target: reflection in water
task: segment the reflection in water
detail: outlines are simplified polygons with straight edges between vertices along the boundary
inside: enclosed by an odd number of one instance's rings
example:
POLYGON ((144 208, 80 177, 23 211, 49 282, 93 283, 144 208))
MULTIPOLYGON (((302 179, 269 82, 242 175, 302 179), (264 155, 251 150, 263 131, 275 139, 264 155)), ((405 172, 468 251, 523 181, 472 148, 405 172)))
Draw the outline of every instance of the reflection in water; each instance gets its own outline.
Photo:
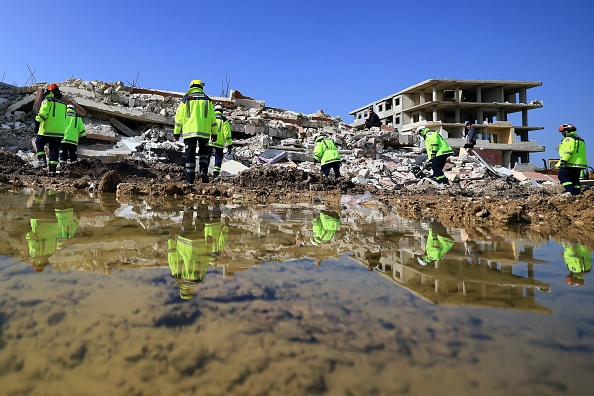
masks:
POLYGON ((487 230, 462 230, 434 222, 415 222, 402 219, 386 208, 348 208, 336 213, 305 206, 270 205, 264 208, 206 203, 188 207, 152 206, 144 201, 120 202, 111 195, 92 196, 45 191, 26 191, 19 196, 0 194, 0 316, 0 386, 8 394, 193 394, 200 388, 206 394, 435 394, 445 388, 456 394, 540 394, 579 393, 587 386, 571 380, 590 371, 588 351, 594 351, 594 336, 590 324, 588 284, 578 289, 566 287, 562 280, 568 267, 576 284, 591 270, 591 253, 581 245, 566 245, 565 264, 530 239, 493 235, 487 230), (580 293, 580 305, 568 293, 580 293), (546 359, 555 353, 560 359, 546 359))
POLYGON ((568 269, 570 272, 566 277, 566 281, 569 285, 576 286, 580 286, 584 285, 585 277, 592 269, 592 263, 591 254, 585 246, 576 243, 572 245, 563 244, 564 250, 564 259, 568 269))

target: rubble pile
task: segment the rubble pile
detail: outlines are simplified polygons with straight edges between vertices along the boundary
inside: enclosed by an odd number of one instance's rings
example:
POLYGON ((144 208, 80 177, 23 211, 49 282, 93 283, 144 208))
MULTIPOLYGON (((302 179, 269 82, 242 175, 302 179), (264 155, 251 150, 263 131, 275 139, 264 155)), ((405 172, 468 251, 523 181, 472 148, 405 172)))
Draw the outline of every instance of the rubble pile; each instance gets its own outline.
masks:
MULTIPOLYGON (((321 134, 333 139, 339 149, 342 159, 341 172, 353 183, 373 186, 378 189, 399 189, 409 185, 431 183, 430 172, 422 159, 422 153, 417 136, 409 133, 400 133, 388 127, 360 130, 345 124, 340 117, 332 117, 321 110, 309 115, 266 106, 264 102, 244 96, 238 91, 232 91, 229 98, 211 96, 212 101, 223 105, 232 130, 235 150, 225 157, 221 174, 232 176, 244 169, 261 164, 277 167, 298 168, 304 172, 317 173, 319 167, 313 160, 314 137, 321 134), (238 162, 241 167, 231 165, 238 162)), ((84 117, 88 140, 79 146, 79 157, 84 158, 97 158, 104 162, 112 162, 122 158, 133 157, 149 162, 168 162, 182 165, 183 143, 173 141, 174 114, 184 93, 128 87, 122 82, 84 81, 72 78, 58 84, 66 99, 78 105, 77 109, 84 117)), ((18 87, 0 83, 0 128, 3 134, 0 146, 16 152, 28 162, 36 161, 31 152, 31 141, 34 137, 35 123, 35 108, 47 83, 18 87)), ((507 170, 490 170, 473 156, 463 154, 451 158, 445 170, 450 181, 459 183, 463 187, 474 181, 489 178, 515 178, 514 174, 507 170)), ((554 179, 535 180, 521 176, 515 181, 534 185, 555 183, 554 179)))

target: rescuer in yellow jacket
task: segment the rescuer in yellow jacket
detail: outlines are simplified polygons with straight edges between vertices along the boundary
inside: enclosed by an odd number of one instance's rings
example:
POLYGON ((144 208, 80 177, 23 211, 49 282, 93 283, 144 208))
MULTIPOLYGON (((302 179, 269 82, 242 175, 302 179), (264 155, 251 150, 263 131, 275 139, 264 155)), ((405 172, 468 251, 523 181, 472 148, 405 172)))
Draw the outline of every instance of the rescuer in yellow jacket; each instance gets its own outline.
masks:
POLYGON ((217 129, 216 133, 211 134, 209 145, 209 158, 211 157, 214 151, 214 164, 213 175, 215 178, 219 176, 223 159, 223 150, 226 145, 228 152, 232 151, 233 145, 230 125, 226 117, 222 114, 223 108, 220 104, 214 107, 216 117, 217 129))
POLYGON ((56 195, 54 191, 48 190, 38 190, 34 195, 30 205, 31 210, 30 224, 31 230, 25 236, 27 247, 27 255, 32 258, 33 268, 36 272, 42 272, 49 263, 49 257, 56 252, 58 245, 59 224, 55 214, 56 195))
POLYGON ((591 252, 583 245, 577 243, 572 245, 567 245, 563 244, 564 248, 564 259, 568 269, 570 272, 566 277, 566 281, 569 285, 576 286, 580 286, 584 284, 584 278, 592 270, 592 261, 591 252))
POLYGON ((417 259, 419 263, 424 266, 430 263, 441 260, 445 255, 453 246, 455 243, 454 239, 449 235, 445 227, 439 222, 432 221, 429 226, 429 230, 425 247, 425 253, 417 259))
POLYGON ((206 221, 204 231, 205 241, 210 258, 211 263, 219 257, 224 250, 226 246, 228 238, 229 227, 224 224, 220 209, 217 205, 210 212, 210 219, 206 221))
POLYGON ((577 135, 576 128, 573 124, 564 124, 559 127, 559 132, 563 134, 563 139, 559 147, 559 153, 560 161, 557 165, 559 168, 558 178, 565 190, 573 195, 579 195, 581 190, 580 178, 581 172, 587 169, 587 161, 585 141, 577 135))
POLYGON ((182 227, 179 233, 170 235, 168 241, 168 261, 172 276, 180 289, 180 297, 183 299, 189 299, 193 297, 196 284, 200 283, 204 278, 209 265, 210 257, 204 237, 206 216, 206 208, 201 207, 195 211, 193 208, 184 209, 182 221, 182 227))
POLYGON ((46 144, 49 146, 49 172, 51 176, 55 175, 59 161, 60 144, 64 136, 66 128, 66 117, 67 109, 66 105, 62 99, 62 94, 56 84, 50 84, 47 88, 47 94, 42 102, 38 113, 35 119, 39 123, 39 127, 35 143, 38 161, 38 164, 42 167, 47 166, 44 148, 46 144))
POLYGON ((57 241, 58 247, 62 247, 67 240, 73 238, 80 223, 80 219, 74 217, 74 208, 67 208, 65 209, 55 209, 55 214, 58 221, 59 233, 58 231, 57 241))
POLYGON ((311 242, 316 245, 323 243, 328 242, 333 239, 339 227, 340 223, 340 218, 338 214, 334 212, 326 211, 322 211, 319 215, 319 217, 314 217, 312 220, 312 235, 311 242))
POLYGON ((333 140, 320 135, 314 139, 315 146, 314 149, 314 160, 321 163, 321 167, 320 171, 326 176, 329 176, 330 170, 333 169, 336 178, 341 177, 340 170, 341 157, 337 148, 333 140))
POLYGON ((198 146, 199 166, 199 171, 203 182, 208 182, 209 150, 208 144, 212 133, 217 133, 217 128, 216 117, 213 105, 209 97, 204 93, 203 89, 204 83, 200 80, 192 80, 190 84, 190 88, 183 97, 175 115, 174 124, 174 141, 179 140, 180 135, 183 137, 185 149, 185 161, 186 183, 190 184, 194 183, 196 170, 196 149, 198 146))
POLYGON ((69 159, 71 163, 77 161, 77 148, 79 141, 79 139, 86 136, 86 130, 82 118, 77 114, 73 105, 67 105, 66 122, 66 127, 64 137, 61 142, 61 147, 60 164, 63 166, 67 164, 69 159))
POLYGON ((453 155, 453 151, 450 145, 443 139, 439 133, 424 126, 421 126, 415 131, 423 137, 429 161, 431 161, 431 167, 433 172, 433 176, 438 183, 443 184, 449 184, 447 177, 444 174, 443 169, 449 156, 453 155))

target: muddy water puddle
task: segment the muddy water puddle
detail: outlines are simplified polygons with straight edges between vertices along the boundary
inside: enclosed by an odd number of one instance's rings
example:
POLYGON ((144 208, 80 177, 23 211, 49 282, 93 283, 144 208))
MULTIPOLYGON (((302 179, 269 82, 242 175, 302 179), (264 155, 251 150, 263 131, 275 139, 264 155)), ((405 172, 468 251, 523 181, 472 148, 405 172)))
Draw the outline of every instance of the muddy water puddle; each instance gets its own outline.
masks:
POLYGON ((159 395, 180 394, 287 395, 320 394, 343 395, 423 395, 432 394, 549 395, 590 393, 587 379, 593 368, 594 336, 592 253, 580 245, 563 245, 551 240, 532 241, 519 230, 511 237, 444 226, 434 221, 407 221, 388 209, 349 206, 337 213, 306 205, 253 207, 205 202, 191 207, 151 205, 140 199, 120 202, 114 196, 75 194, 40 190, 0 194, 0 387, 2 394, 87 395, 159 395))

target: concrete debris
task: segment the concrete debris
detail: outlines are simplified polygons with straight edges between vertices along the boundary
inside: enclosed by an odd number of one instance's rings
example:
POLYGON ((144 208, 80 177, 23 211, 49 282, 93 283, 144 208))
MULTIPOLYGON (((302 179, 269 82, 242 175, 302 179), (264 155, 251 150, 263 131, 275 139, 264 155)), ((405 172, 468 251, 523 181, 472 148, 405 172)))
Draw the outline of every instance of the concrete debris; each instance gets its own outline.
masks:
MULTIPOLYGON (((431 170, 424 161, 417 135, 409 133, 401 133, 389 127, 362 129, 355 128, 343 122, 340 117, 333 117, 321 110, 310 115, 266 106, 264 101, 252 99, 233 89, 229 98, 212 96, 212 102, 223 105, 225 115, 229 120, 233 136, 234 152, 225 157, 222 174, 233 175, 256 164, 297 167, 307 172, 319 172, 319 166, 313 159, 314 135, 322 134, 334 140, 342 157, 341 173, 356 183, 375 186, 381 189, 396 189, 408 185, 431 182, 431 170)), ((173 142, 174 115, 184 93, 131 87, 120 82, 85 81, 73 78, 58 84, 66 99, 79 106, 77 110, 83 117, 87 132, 87 141, 79 146, 79 157, 96 157, 107 163, 128 156, 135 156, 149 162, 159 161, 175 163, 183 167, 183 142, 173 142)), ((38 92, 47 87, 47 82, 21 87, 0 83, 0 146, 23 153, 23 158, 35 158, 31 154, 31 141, 35 133, 34 110, 40 96, 38 92)), ((544 175, 529 167, 511 170, 491 165, 461 149, 460 156, 451 156, 444 172, 449 180, 463 187, 475 180, 490 178, 512 178, 537 184, 558 182, 555 175, 544 175)))

